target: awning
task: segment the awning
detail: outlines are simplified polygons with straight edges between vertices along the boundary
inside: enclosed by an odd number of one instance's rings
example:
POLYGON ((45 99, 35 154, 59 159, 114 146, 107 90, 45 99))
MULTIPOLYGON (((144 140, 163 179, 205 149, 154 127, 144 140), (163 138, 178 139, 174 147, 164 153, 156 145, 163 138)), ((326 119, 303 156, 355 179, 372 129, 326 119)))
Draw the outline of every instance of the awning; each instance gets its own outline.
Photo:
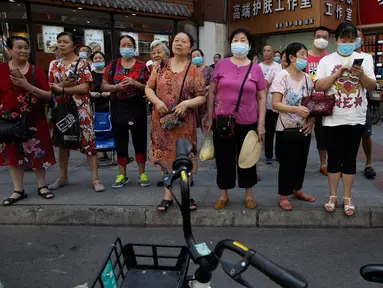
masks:
POLYGON ((154 0, 52 0, 58 2, 67 2, 77 4, 89 5, 94 6, 111 8, 125 10, 132 10, 138 12, 154 13, 158 14, 167 15, 187 17, 191 17, 192 13, 191 12, 186 5, 156 1, 154 0))

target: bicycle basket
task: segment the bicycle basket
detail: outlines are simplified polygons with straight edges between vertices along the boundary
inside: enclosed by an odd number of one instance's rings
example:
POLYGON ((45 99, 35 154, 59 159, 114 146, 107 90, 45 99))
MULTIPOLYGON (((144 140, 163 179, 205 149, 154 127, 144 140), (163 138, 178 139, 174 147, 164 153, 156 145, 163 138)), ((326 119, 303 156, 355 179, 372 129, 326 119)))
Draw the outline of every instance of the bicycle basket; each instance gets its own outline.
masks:
POLYGON ((154 245, 134 244, 127 244, 123 246, 119 237, 115 243, 95 282, 91 287, 96 288, 162 288, 182 288, 185 282, 190 260, 187 247, 183 246, 154 245))

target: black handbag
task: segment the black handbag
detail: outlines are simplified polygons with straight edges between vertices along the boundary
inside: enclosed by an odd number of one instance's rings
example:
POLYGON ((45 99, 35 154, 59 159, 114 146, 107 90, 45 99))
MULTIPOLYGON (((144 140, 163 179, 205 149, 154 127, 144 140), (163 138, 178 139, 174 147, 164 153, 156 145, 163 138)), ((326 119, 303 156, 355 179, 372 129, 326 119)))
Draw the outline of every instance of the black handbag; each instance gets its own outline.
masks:
POLYGON ((78 109, 72 97, 66 101, 65 97, 62 93, 61 98, 61 102, 59 106, 58 106, 56 122, 54 126, 53 135, 53 144, 59 147, 73 149, 77 149, 81 148, 80 125, 78 109))
POLYGON ((225 139, 229 139, 234 138, 235 134, 236 114, 238 113, 240 103, 242 96, 245 83, 250 73, 253 64, 251 61, 251 63, 246 74, 241 86, 239 95, 234 114, 224 115, 220 115, 216 117, 216 129, 220 137, 225 139))
MULTIPOLYGON (((32 96, 34 95, 30 94, 29 97, 26 111, 17 119, 5 119, 1 118, 0 123, 0 142, 8 144, 20 144, 29 140, 31 136, 31 132, 29 131, 28 120, 29 111, 31 103, 32 96)), ((32 81, 31 83, 34 87, 35 77, 35 67, 36 66, 32 65, 32 81)))

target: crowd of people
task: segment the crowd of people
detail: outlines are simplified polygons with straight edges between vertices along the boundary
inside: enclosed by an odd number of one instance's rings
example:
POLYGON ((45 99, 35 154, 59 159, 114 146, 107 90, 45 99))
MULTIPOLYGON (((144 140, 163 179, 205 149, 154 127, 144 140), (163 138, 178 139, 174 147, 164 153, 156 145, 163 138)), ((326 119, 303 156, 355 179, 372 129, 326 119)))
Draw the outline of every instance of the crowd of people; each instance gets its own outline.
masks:
MULTIPOLYGON (((203 50, 193 49, 194 39, 189 33, 179 32, 174 37, 171 48, 161 41, 155 41, 150 45, 152 60, 145 63, 136 58, 137 43, 130 35, 122 35, 118 43, 121 57, 107 64, 105 55, 98 49, 94 52, 89 46, 82 46, 77 50, 73 34, 64 31, 58 35, 56 58, 49 67, 48 79, 41 67, 29 64, 30 48, 28 40, 19 36, 10 37, 6 43, 12 60, 0 65, 0 109, 2 120, 17 119, 28 110, 28 127, 32 136, 21 144, 3 143, 0 148, 0 166, 9 166, 15 192, 2 204, 11 205, 27 197, 23 187, 24 169, 33 169, 36 174, 38 195, 46 199, 54 198, 53 191, 68 185, 68 163, 71 149, 58 145, 60 175, 54 183, 46 185, 45 170, 56 163, 52 139, 52 125, 45 115, 43 105, 51 102, 55 108, 73 99, 78 111, 80 131, 79 151, 87 157, 92 174, 91 184, 96 193, 106 190, 98 175, 98 162, 109 158, 105 151, 99 160, 95 142, 93 116, 95 112, 110 112, 117 156, 118 174, 112 188, 121 188, 129 182, 126 172, 127 165, 133 160, 129 156, 129 130, 138 167, 137 180, 142 187, 149 187, 151 183, 145 171, 147 157, 152 164, 160 160, 170 171, 175 157, 175 143, 178 138, 187 138, 194 147, 190 157, 194 165, 192 175, 198 171, 197 150, 197 128, 207 135, 212 132, 217 170, 217 185, 221 192, 213 207, 218 210, 225 208, 229 202, 229 190, 236 186, 245 189, 244 204, 249 210, 257 206, 252 190, 259 180, 256 165, 247 169, 240 168, 238 164, 239 153, 249 131, 255 130, 260 141, 264 142, 265 164, 273 164, 274 158, 279 163, 278 182, 278 206, 287 211, 293 210, 289 196, 312 203, 316 199, 302 190, 312 134, 314 130, 320 161, 319 171, 329 178, 329 200, 324 206, 327 213, 335 210, 339 181, 343 180, 343 205, 345 215, 352 216, 355 211, 351 195, 356 166, 356 158, 361 140, 366 154, 365 176, 372 179, 376 174, 371 165, 371 116, 367 107, 367 91, 374 90, 376 85, 372 56, 361 52, 363 35, 352 23, 342 23, 337 29, 335 35, 337 50, 331 54, 326 51, 330 40, 330 31, 325 27, 318 27, 314 33, 312 49, 300 43, 290 43, 282 53, 267 44, 263 49, 262 61, 258 64, 260 55, 252 52, 250 33, 244 29, 235 29, 229 38, 231 55, 222 59, 220 54, 214 55, 214 65, 206 65, 203 50), (302 98, 309 97, 336 97, 332 115, 314 118, 306 106, 302 105, 302 98), (148 140, 147 108, 149 104, 151 110, 150 135, 148 140), (351 65, 355 59, 364 59, 361 66, 351 65), (21 72, 20 78, 12 73, 16 68, 21 72)), ((172 194, 164 187, 164 198, 158 206, 158 211, 166 211, 173 203, 172 194)), ((197 210, 197 203, 190 198, 190 209, 197 210)), ((161 180, 156 186, 164 186, 161 180)))

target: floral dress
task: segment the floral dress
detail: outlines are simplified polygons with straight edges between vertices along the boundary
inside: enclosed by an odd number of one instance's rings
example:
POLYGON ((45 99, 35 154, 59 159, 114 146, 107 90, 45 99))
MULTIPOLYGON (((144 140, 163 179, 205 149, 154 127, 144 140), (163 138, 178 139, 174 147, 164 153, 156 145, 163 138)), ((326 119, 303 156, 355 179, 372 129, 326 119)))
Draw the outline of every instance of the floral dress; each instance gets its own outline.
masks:
MULTIPOLYGON (((198 165, 196 156, 197 152, 196 119, 194 111, 189 108, 185 113, 184 122, 179 126, 169 131, 162 129, 159 121, 161 116, 156 110, 153 110, 152 117, 152 122, 150 135, 151 137, 150 141, 149 158, 152 163, 159 161, 165 164, 170 172, 172 169, 172 164, 175 159, 176 153, 176 140, 179 138, 186 138, 193 146, 193 150, 190 156, 193 162, 193 173, 197 173, 198 165)), ((163 68, 153 70, 147 84, 151 88, 155 91, 158 98, 165 103, 170 111, 177 106, 182 83, 186 70, 187 65, 182 72, 176 73, 172 72, 171 65, 172 58, 165 63, 163 68)), ((181 98, 181 101, 192 99, 199 96, 205 96, 205 81, 200 69, 198 69, 195 65, 191 65, 186 78, 181 98)))
MULTIPOLYGON (((48 123, 45 114, 42 101, 21 88, 16 87, 12 84, 9 73, 9 68, 8 63, 1 63, 0 66, 0 93, 0 114, 2 118, 8 119, 17 118, 27 110, 29 98, 31 101, 28 118, 28 125, 29 129, 32 133, 32 137, 28 141, 23 143, 19 146, 11 144, 0 143, 0 166, 7 166, 22 167, 26 169, 45 169, 56 163, 52 143, 49 132, 48 123)), ((39 88, 48 91, 50 90, 47 80, 41 67, 35 65, 35 74, 34 85, 39 88)), ((28 71, 25 76, 30 84, 32 82, 32 66, 31 64, 28 71)))
MULTIPOLYGON (((84 94, 69 95, 71 94, 64 95, 64 101, 72 97, 78 109, 80 125, 81 141, 81 145, 80 152, 89 156, 93 156, 97 154, 95 142, 95 137, 92 112, 89 92, 84 94)), ((78 59, 68 66, 64 65, 60 59, 53 62, 49 77, 49 82, 60 83, 66 79, 70 69, 74 73, 78 59)), ((78 64, 77 70, 78 84, 89 83, 90 86, 93 80, 89 65, 85 59, 81 59, 78 64)), ((59 105, 61 102, 61 95, 55 94, 55 100, 59 105)))

